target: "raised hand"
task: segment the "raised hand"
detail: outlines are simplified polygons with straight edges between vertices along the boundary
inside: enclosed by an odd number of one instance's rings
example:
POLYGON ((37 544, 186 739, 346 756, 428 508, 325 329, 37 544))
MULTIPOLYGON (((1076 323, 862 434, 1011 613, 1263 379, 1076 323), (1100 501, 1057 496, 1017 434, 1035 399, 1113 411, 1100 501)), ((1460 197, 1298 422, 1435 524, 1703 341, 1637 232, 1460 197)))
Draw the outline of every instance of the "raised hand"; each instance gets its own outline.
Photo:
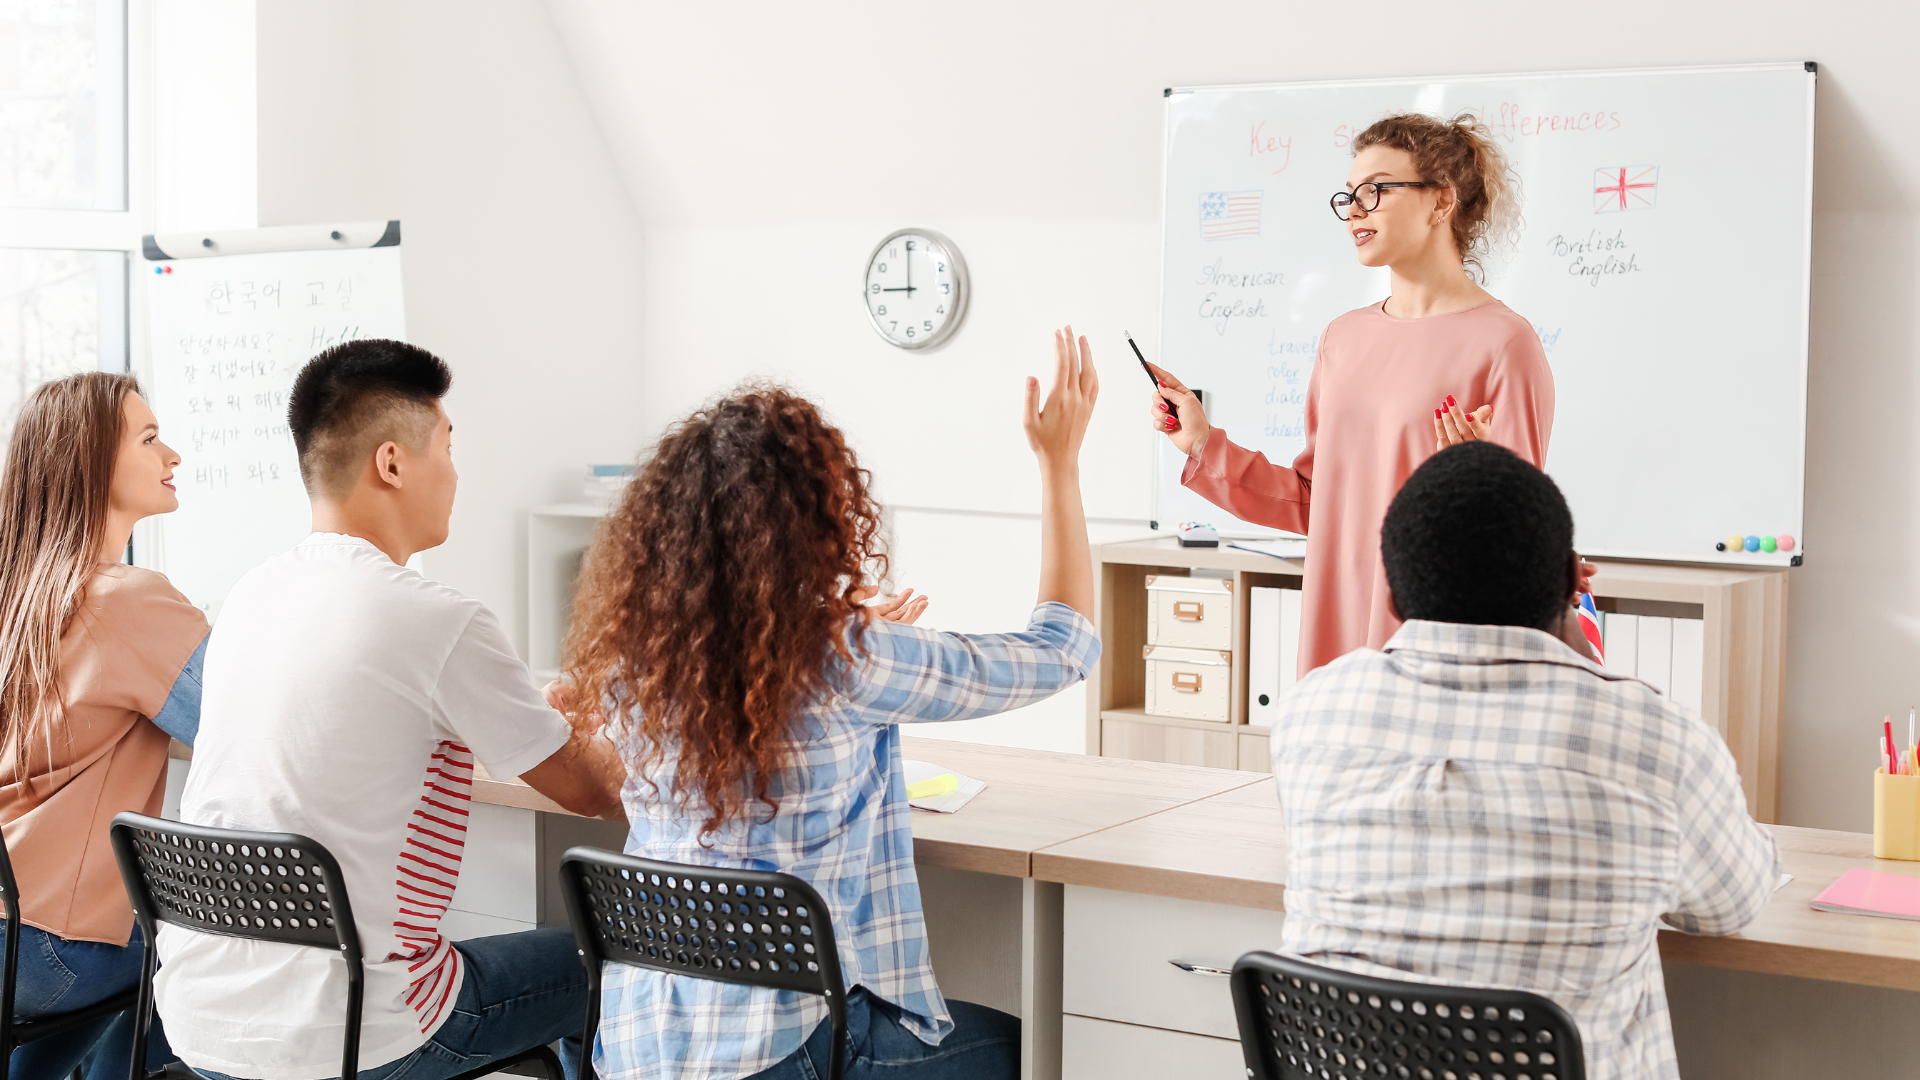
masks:
POLYGON ((1442 407, 1436 409, 1433 422, 1436 438, 1436 452, 1449 446, 1472 441, 1490 440, 1492 405, 1484 405, 1469 414, 1449 394, 1442 407))
POLYGON ((1155 430, 1167 435, 1181 452, 1196 459, 1200 457, 1211 427, 1198 397, 1170 373, 1156 365, 1148 364, 1160 387, 1152 393, 1150 414, 1155 430), (1170 413, 1169 404, 1178 412, 1177 418, 1170 413))
POLYGON ((1056 362, 1054 385, 1042 405, 1037 377, 1027 377, 1024 424, 1030 446, 1046 468, 1077 468, 1078 455, 1098 396, 1098 377, 1093 365, 1090 345, 1083 335, 1076 340, 1070 325, 1055 334, 1056 362))

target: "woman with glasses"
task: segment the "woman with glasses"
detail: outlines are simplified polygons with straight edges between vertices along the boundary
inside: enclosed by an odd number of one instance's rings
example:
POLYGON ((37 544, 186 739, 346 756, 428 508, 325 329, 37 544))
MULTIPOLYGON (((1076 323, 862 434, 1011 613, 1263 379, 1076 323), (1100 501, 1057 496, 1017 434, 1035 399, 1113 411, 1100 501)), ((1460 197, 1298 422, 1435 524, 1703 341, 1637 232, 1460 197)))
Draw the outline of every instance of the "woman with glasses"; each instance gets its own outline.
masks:
POLYGON ((1491 439, 1539 467, 1545 460, 1554 407, 1553 377, 1532 326, 1481 287, 1492 246, 1518 233, 1516 180, 1483 124, 1467 113, 1448 122, 1416 113, 1386 117, 1359 135, 1347 187, 1331 198, 1334 215, 1347 227, 1360 264, 1392 271, 1389 298, 1335 319, 1321 337, 1305 408, 1305 446, 1289 468, 1239 446, 1209 424, 1199 399, 1170 374, 1155 368, 1160 384, 1152 403, 1152 421, 1187 457, 1182 483, 1240 519, 1308 536, 1299 664, 1302 674, 1360 646, 1381 647, 1400 624, 1387 588, 1378 538, 1386 508, 1407 477, 1433 452, 1457 442, 1491 439))

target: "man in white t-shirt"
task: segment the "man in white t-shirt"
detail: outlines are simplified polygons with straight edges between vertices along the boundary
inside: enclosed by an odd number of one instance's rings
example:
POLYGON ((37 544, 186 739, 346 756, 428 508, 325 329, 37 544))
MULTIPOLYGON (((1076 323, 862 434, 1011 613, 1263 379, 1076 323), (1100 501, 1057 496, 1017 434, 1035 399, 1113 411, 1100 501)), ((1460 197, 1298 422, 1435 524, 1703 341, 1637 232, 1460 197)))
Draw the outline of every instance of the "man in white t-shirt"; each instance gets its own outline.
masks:
MULTIPOLYGON (((208 644, 199 740, 181 814, 193 824, 303 834, 325 846, 341 864, 366 964, 359 1075, 364 1080, 441 1080, 565 1036, 576 1048, 561 1055, 571 1072, 586 1001, 586 979, 569 930, 553 928, 452 943, 439 930, 459 877, 475 762, 496 776, 517 776, 573 813, 617 817, 623 766, 589 719, 568 717, 546 704, 493 614, 482 604, 405 566, 411 555, 445 542, 456 486, 448 417, 440 405, 452 373, 432 354, 397 341, 346 343, 315 356, 295 381, 288 417, 313 509, 313 536, 246 574, 229 594, 208 644)), ((258 1080, 321 1080, 339 1075, 347 990, 346 962, 327 950, 215 936, 163 925, 155 997, 176 1053, 202 1074, 258 1080)))

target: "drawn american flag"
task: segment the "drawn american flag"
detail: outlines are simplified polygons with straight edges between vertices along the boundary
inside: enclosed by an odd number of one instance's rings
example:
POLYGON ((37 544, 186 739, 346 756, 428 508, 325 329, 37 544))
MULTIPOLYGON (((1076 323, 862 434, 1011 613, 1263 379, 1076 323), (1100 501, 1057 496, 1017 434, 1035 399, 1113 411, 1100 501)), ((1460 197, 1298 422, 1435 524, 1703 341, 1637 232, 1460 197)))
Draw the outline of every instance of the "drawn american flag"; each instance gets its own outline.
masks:
POLYGON ((1594 210, 1595 214, 1654 208, 1656 199, 1659 166, 1625 166, 1620 167, 1596 168, 1594 175, 1594 210))
POLYGON ((1203 193, 1200 197, 1200 222, 1202 238, 1207 241, 1246 237, 1257 237, 1260 233, 1260 206, 1263 192, 1257 190, 1252 191, 1203 193))

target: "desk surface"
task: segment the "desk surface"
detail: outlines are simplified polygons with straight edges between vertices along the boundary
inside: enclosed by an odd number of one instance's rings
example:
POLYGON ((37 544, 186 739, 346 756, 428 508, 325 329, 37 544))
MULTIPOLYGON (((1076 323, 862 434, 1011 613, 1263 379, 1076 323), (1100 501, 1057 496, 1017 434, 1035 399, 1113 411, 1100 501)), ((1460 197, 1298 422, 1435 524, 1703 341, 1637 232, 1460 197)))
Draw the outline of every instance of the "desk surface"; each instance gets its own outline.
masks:
MULTIPOLYGON (((1016 877, 1033 877, 1033 855, 1039 850, 1242 787, 1257 786, 1270 791, 1271 778, 1265 774, 980 745, 909 737, 903 740, 904 754, 987 782, 987 787, 956 814, 912 813, 916 860, 925 864, 1016 877)), ((473 796, 476 801, 558 813, 567 812, 517 779, 496 780, 477 767, 473 796)))
MULTIPOLYGON (((916 859, 928 865, 1282 911, 1285 879, 1285 839, 1270 777, 1260 774, 909 738, 905 754, 984 780, 988 787, 957 814, 913 813, 916 859)), ((1920 863, 1875 860, 1868 835, 1768 825, 1780 842, 1785 870, 1795 879, 1775 894, 1757 920, 1741 934, 1715 938, 1660 932, 1662 957, 1694 964, 1920 991, 1920 923, 1817 912, 1808 907, 1812 898, 1848 869, 1859 867, 1920 878, 1920 863)), ((476 801, 558 812, 559 808, 519 782, 479 777, 474 788, 476 801)))

